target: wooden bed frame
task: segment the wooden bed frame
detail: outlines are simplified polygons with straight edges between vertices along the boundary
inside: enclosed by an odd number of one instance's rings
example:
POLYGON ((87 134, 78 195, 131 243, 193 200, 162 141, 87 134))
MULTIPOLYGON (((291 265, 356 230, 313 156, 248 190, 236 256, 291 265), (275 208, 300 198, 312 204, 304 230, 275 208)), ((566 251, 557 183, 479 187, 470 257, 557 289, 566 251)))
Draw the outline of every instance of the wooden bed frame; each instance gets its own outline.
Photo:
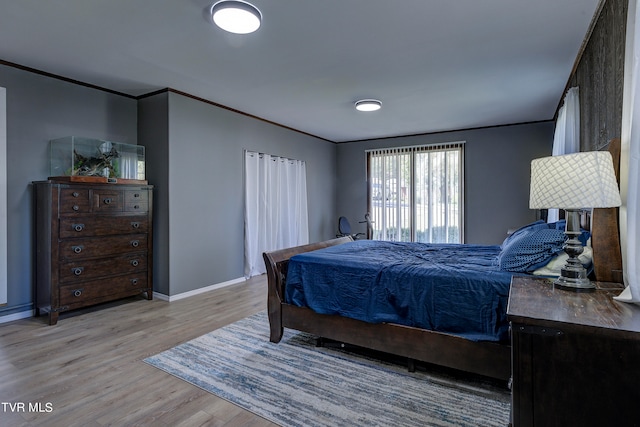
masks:
MULTIPOLYGON (((308 308, 299 307, 285 303, 284 298, 288 261, 294 255, 352 241, 351 237, 347 236, 326 241, 264 253, 263 257, 266 265, 268 281, 268 314, 270 325, 270 340, 277 343, 281 340, 285 327, 337 341, 405 357, 410 361, 417 360, 506 381, 511 378, 510 345, 487 342, 475 342, 453 335, 395 324, 385 323, 374 324, 335 315, 318 314, 308 308)), ((594 209, 592 216, 592 242, 596 280, 621 283, 621 264, 617 208, 607 209, 594 209)), ((610 145, 617 174, 619 163, 619 140, 613 140, 610 145)))

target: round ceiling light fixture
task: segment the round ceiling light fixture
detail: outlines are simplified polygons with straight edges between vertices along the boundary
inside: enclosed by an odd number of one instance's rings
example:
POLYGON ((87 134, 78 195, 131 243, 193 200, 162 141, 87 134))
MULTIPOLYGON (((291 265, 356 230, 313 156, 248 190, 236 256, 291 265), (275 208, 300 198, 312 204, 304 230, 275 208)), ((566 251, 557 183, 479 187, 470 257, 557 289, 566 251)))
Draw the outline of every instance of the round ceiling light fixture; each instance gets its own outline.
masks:
POLYGON ((211 9, 212 20, 217 26, 226 31, 237 34, 246 34, 254 32, 260 27, 262 17, 261 13, 256 7, 249 3, 238 0, 221 0, 213 5, 211 9))
POLYGON ((355 103, 355 107, 358 111, 367 112, 376 111, 380 109, 382 105, 381 101, 373 99, 362 99, 364 100, 360 100, 355 103))

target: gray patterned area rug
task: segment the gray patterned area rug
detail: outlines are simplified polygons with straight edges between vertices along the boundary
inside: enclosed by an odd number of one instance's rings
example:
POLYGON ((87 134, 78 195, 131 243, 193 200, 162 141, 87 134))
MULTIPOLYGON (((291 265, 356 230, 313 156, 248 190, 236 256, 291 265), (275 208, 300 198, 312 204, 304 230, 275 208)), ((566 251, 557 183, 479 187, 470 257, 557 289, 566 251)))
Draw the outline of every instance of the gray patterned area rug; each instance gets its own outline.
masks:
POLYGON ((273 422, 285 426, 507 426, 509 421, 509 395, 507 390, 487 382, 456 379, 441 373, 432 373, 421 369, 411 374, 405 367, 379 359, 327 347, 317 348, 314 336, 286 329, 282 342, 276 344, 269 342, 269 330, 266 312, 261 312, 144 360, 150 364, 273 422))

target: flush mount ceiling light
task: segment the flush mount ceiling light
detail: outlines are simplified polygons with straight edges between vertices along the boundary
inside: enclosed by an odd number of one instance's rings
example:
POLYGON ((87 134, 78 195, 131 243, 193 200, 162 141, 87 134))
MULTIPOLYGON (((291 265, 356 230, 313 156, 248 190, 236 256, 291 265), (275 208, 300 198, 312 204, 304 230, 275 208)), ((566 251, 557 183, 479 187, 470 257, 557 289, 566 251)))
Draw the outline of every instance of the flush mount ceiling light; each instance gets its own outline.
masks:
POLYGON ((362 99, 364 100, 360 100, 355 103, 355 107, 358 111, 367 112, 375 111, 380 109, 382 105, 381 101, 373 99, 362 99))
POLYGON ((226 31, 237 34, 247 34, 256 31, 260 26, 262 17, 260 11, 254 6, 246 2, 238 0, 223 0, 214 4, 211 9, 212 20, 217 26, 226 31))

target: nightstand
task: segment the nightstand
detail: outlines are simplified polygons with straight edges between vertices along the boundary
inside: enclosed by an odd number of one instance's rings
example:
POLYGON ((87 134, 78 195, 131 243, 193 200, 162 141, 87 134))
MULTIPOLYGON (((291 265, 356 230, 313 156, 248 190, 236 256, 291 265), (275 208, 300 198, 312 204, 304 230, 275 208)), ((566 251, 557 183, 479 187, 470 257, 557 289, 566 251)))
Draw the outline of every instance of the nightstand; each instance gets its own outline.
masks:
POLYGON ((507 314, 511 323, 512 353, 512 421, 514 427, 529 426, 610 426, 640 425, 637 407, 640 401, 640 307, 634 304, 621 303, 611 299, 623 290, 620 284, 597 282, 597 290, 590 292, 575 292, 555 288, 551 280, 531 277, 513 277, 511 286, 507 314))

